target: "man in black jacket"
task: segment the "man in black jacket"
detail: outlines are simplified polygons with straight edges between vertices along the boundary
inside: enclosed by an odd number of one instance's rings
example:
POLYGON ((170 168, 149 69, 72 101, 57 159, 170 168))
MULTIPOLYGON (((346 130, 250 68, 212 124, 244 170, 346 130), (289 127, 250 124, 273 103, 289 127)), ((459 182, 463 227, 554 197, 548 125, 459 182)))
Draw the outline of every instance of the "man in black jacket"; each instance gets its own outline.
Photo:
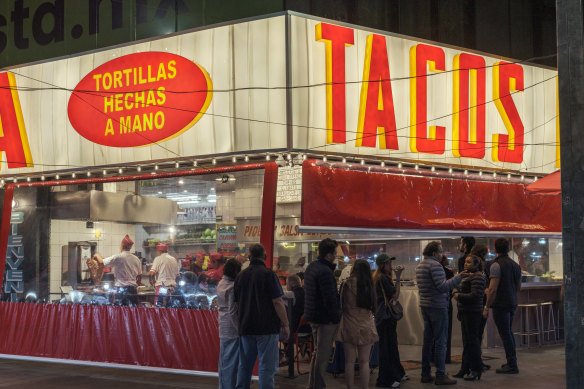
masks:
POLYGON ((512 330, 512 326, 515 312, 517 305, 517 294, 521 288, 521 267, 508 256, 509 248, 509 241, 504 238, 500 238, 495 241, 495 249, 497 256, 489 269, 489 275, 490 281, 487 293, 487 299, 483 314, 485 318, 488 316, 488 310, 490 306, 493 311, 493 318, 504 346, 507 362, 500 369, 496 369, 496 373, 503 374, 516 374, 519 372, 517 364, 515 339, 512 330))
POLYGON ((458 260, 457 263, 458 272, 460 273, 464 271, 464 265, 466 257, 469 255, 476 242, 475 238, 471 236, 467 236, 465 237, 461 237, 458 248, 462 255, 458 260))
POLYGON ((304 275, 305 302, 304 317, 311 325, 315 349, 311 359, 308 389, 326 388, 326 384, 324 379, 326 366, 330 353, 332 342, 340 320, 340 314, 339 299, 336 281, 334 274, 337 247, 339 243, 327 237, 319 243, 319 253, 318 260, 310 264, 307 268, 304 275))

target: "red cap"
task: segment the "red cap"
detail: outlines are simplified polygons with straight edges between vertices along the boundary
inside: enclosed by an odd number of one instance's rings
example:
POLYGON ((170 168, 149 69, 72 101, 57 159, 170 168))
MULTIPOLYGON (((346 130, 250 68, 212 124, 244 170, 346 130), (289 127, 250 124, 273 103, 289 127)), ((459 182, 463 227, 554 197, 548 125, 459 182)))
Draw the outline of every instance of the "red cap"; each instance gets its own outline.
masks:
POLYGON ((168 250, 168 244, 163 243, 159 242, 156 246, 156 249, 163 252, 167 252, 168 250))
POLYGON ((193 257, 193 254, 187 254, 185 258, 186 261, 192 261, 193 257))
POLYGON ((203 253, 199 251, 198 253, 197 251, 196 258, 197 259, 204 259, 204 255, 203 253))
POLYGON ((121 243, 124 248, 130 248, 132 247, 134 243, 129 236, 129 235, 126 234, 121 243))
POLYGON ((223 256, 221 253, 214 253, 210 254, 210 260, 213 262, 220 260, 224 257, 223 256))

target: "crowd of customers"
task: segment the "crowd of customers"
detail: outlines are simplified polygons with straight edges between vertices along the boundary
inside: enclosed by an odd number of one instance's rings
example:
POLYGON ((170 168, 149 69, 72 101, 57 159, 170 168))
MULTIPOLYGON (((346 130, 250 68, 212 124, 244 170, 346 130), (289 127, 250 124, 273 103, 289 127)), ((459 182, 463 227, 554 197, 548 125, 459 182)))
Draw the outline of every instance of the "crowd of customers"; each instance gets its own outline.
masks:
MULTIPOLYGON (((319 243, 317 259, 307 265, 304 261, 301 265, 304 272, 287 276, 285 294, 275 273, 265 265, 266 253, 262 245, 256 244, 249 249, 250 264, 243 272, 241 262, 230 258, 222 268, 222 278, 217 287, 220 347, 219 366, 219 388, 249 388, 254 365, 259 358, 259 385, 261 389, 274 388, 274 376, 280 364, 278 341, 289 344, 292 331, 312 332, 313 350, 310 363, 307 389, 326 388, 326 369, 334 342, 342 343, 345 357, 344 375, 347 389, 354 387, 356 361, 359 367, 359 388, 369 388, 369 363, 373 347, 378 346, 378 374, 375 386, 397 388, 409 379, 400 360, 397 331, 401 279, 403 267, 394 268, 392 263, 396 258, 383 253, 375 256, 376 269, 372 275, 370 263, 365 260, 356 260, 339 286, 335 276, 336 262, 339 258, 338 243, 327 237, 319 243), (289 319, 286 309, 286 303, 291 305, 289 319)), ((476 245, 473 237, 463 237, 458 248, 462 254, 457 263, 457 275, 449 267, 441 243, 433 240, 426 245, 415 272, 424 327, 423 336, 421 382, 439 385, 452 385, 458 382, 447 374, 445 364, 450 361, 450 339, 452 335, 452 303, 456 303, 463 347, 461 368, 453 377, 471 381, 480 380, 484 371, 491 367, 482 362, 481 346, 486 320, 490 310, 504 346, 507 362, 495 371, 501 374, 518 374, 514 337, 511 328, 517 303, 517 293, 521 286, 521 269, 508 255, 510 242, 502 238, 495 241, 496 259, 487 265, 485 259, 489 251, 486 246, 476 245), (435 365, 435 375, 430 371, 435 365)))

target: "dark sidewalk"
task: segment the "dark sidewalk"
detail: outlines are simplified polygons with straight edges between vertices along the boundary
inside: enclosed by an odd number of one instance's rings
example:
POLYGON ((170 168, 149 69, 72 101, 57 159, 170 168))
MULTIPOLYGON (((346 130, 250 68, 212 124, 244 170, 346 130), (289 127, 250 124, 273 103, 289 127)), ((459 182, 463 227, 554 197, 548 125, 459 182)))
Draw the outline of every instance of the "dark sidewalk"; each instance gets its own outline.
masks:
MULTIPOLYGON (((119 389, 190 388, 217 388, 217 378, 142 371, 61 364, 0 359, 0 388, 34 388, 119 389)), ((565 353, 563 345, 518 350, 520 374, 508 376, 495 374, 494 369, 504 363, 504 354, 502 349, 494 349, 484 350, 484 356, 491 359, 485 362, 492 365, 493 369, 486 372, 479 382, 467 382, 459 379, 456 388, 491 388, 502 387, 506 389, 521 388, 562 388, 566 386, 565 371, 565 353)), ((276 378, 276 388, 289 389, 306 388, 307 375, 291 379, 285 377, 287 370, 282 368, 276 378)), ((432 388, 434 384, 420 384, 420 368, 407 368, 407 374, 412 378, 400 386, 405 389, 432 388)), ((417 346, 400 346, 401 357, 403 361, 420 361, 421 349, 417 346)), ((344 380, 342 375, 335 378, 330 374, 327 381, 327 388, 345 388, 344 380)), ((459 363, 447 364, 447 372, 452 375, 458 371, 459 363)), ((371 376, 370 387, 374 387, 377 370, 371 376)), ((452 354, 460 354, 460 349, 455 349, 452 354)), ((253 383, 252 388, 258 388, 257 384, 253 383)), ((303 363, 302 368, 306 369, 307 365, 303 363)), ((417 366, 415 362, 409 366, 417 366)))

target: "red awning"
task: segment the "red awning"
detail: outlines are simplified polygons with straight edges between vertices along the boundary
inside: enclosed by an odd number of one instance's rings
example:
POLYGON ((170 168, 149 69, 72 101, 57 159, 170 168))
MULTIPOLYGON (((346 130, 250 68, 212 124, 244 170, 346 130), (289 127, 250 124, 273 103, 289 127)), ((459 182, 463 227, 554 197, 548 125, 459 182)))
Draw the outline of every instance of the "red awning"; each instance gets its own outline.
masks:
POLYGON ((527 192, 531 194, 539 194, 556 195, 561 194, 561 170, 556 171, 547 175, 531 184, 526 186, 527 192))
POLYGON ((496 232, 557 233, 561 230, 561 202, 559 196, 530 195, 525 192, 525 185, 500 182, 486 182, 434 177, 424 177, 350 170, 319 165, 313 160, 308 160, 303 164, 302 225, 309 227, 334 227, 366 229, 453 231, 468 232, 473 231, 496 232))

